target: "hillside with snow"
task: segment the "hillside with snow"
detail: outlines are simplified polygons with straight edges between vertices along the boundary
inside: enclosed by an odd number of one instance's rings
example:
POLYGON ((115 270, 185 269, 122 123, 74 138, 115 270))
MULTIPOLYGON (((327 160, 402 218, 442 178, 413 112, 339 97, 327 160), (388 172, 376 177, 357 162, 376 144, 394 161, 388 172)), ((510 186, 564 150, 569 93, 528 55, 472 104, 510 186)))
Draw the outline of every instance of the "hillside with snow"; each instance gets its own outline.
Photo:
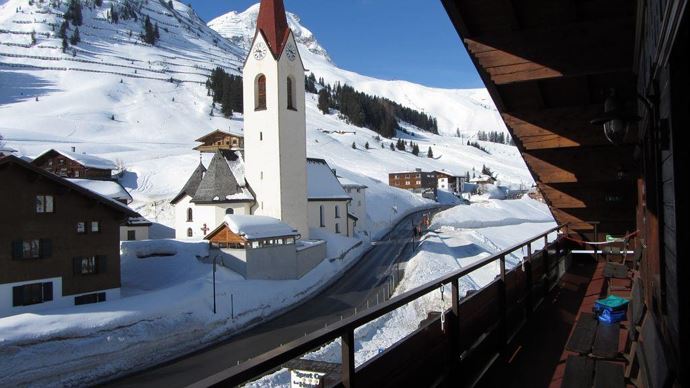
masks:
MULTIPOLYGON (((81 42, 62 51, 62 40, 57 36, 67 2, 34 2, 31 6, 26 0, 8 0, 0 5, 0 131, 10 147, 18 149, 22 155, 33 157, 50 148, 75 149, 116 161, 128 169, 121 181, 135 199, 135 208, 151 219, 165 225, 172 225, 172 210, 167 203, 179 190, 198 162, 199 154, 192 150, 198 137, 215 129, 243 130, 242 115, 226 118, 215 108, 204 84, 213 68, 221 67, 230 73, 239 74, 248 46, 253 38, 257 5, 241 13, 230 13, 206 25, 189 6, 175 1, 134 0, 103 0, 101 7, 84 0, 83 25, 79 26, 81 42), (148 16, 160 29, 160 40, 154 45, 143 43, 143 19, 148 16), (123 13, 126 6, 132 9, 132 18, 111 22, 110 9, 123 13)), ((502 183, 530 185, 533 181, 515 147, 483 142, 489 153, 465 145, 467 138, 433 135, 402 123, 407 133, 399 134, 419 144, 421 155, 389 150, 390 139, 378 140, 375 132, 347 124, 334 112, 324 116, 317 108, 316 95, 307 94, 307 136, 309 156, 325 158, 339 174, 368 186, 369 220, 374 229, 382 229, 389 221, 425 201, 407 192, 387 187, 388 172, 415 169, 445 169, 458 174, 480 170, 484 164, 497 172, 502 183), (428 147, 432 147, 435 159, 425 158, 428 147), (393 202, 391 206, 380 207, 376 204, 393 202)), ((403 105, 422 110, 437 117, 441 132, 501 130, 500 120, 484 90, 454 90, 434 89, 402 81, 381 81, 337 68, 309 30, 299 24, 299 18, 289 14, 289 21, 298 39, 300 52, 310 70, 330 83, 339 82, 347 83, 362 91, 387 97, 403 105)), ((66 34, 72 36, 77 27, 71 25, 66 34)))

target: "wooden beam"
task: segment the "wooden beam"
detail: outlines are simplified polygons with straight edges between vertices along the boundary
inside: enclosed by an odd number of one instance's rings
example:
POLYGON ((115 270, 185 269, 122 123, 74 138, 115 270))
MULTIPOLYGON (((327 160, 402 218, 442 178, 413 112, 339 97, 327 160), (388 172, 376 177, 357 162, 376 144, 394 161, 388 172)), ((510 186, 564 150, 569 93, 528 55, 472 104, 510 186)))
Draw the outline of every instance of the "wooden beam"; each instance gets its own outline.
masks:
POLYGON ((569 23, 559 26, 551 26, 528 30, 489 34, 463 39, 470 53, 487 73, 494 84, 499 85, 543 79, 578 76, 630 70, 633 51, 633 24, 630 19, 625 18, 618 20, 598 20, 569 23))
POLYGON ((557 149, 542 149, 523 152, 523 156, 527 165, 535 175, 535 180, 541 183, 549 184, 554 183, 592 182, 608 182, 618 179, 618 174, 620 170, 626 173, 625 180, 633 179, 632 172, 637 171, 633 158, 634 146, 625 146, 577 147, 557 149))
POLYGON ((601 127, 590 124, 590 120, 601 115, 603 110, 603 105, 588 105, 590 106, 546 109, 535 111, 519 111, 503 113, 502 117, 514 137, 519 138, 526 150, 572 147, 584 145, 604 145, 608 144, 601 127))

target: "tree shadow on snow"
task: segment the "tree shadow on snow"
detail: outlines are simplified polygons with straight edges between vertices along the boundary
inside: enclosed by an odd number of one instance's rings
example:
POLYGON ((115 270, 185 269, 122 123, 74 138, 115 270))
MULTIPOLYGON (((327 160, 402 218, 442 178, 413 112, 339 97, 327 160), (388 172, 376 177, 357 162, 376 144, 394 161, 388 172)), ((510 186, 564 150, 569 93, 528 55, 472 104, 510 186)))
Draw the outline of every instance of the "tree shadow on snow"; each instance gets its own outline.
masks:
POLYGON ((34 99, 60 90, 53 87, 55 84, 44 79, 28 74, 15 71, 8 71, 2 70, 0 73, 0 105, 10 104, 34 99))
POLYGON ((121 185, 127 189, 129 189, 134 190, 138 188, 138 174, 135 172, 127 171, 126 170, 118 180, 121 185))

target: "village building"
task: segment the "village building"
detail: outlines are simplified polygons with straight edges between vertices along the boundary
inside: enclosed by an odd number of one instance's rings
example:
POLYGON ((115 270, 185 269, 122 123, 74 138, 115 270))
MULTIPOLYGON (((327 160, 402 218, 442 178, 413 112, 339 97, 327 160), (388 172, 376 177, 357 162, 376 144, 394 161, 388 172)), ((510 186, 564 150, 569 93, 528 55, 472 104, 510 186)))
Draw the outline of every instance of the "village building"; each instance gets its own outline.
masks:
POLYGON ((307 162, 308 202, 308 218, 309 228, 352 237, 354 230, 355 218, 350 214, 349 205, 351 198, 340 183, 335 174, 324 159, 309 158, 307 162))
POLYGON ((196 140, 202 144, 194 148, 196 150, 205 153, 215 153, 222 150, 231 151, 238 151, 244 149, 244 135, 243 133, 232 131, 216 130, 208 134, 207 134, 196 140))
POLYGON ((463 185, 466 181, 466 177, 461 175, 455 174, 449 171, 445 170, 436 170, 435 172, 437 179, 437 188, 453 193, 457 194, 463 192, 463 185))
MULTIPOLYGON (((126 205, 132 203, 133 199, 127 190, 117 181, 104 181, 84 179, 68 179, 69 181, 95 193, 126 205)), ((150 236, 150 228, 153 224, 142 216, 137 213, 136 216, 128 218, 127 221, 120 226, 120 241, 133 241, 148 240, 150 236)))
POLYGON ((71 152, 53 149, 48 150, 37 157, 32 161, 34 165, 61 177, 68 178, 81 178, 107 180, 112 179, 113 171, 117 169, 116 164, 109 160, 83 153, 77 153, 74 146, 71 152))
POLYGON ((291 226, 275 218, 264 216, 240 215, 227 215, 222 224, 205 237, 213 247, 218 248, 222 254, 220 258, 223 264, 248 279, 277 280, 299 279, 318 265, 326 255, 326 243, 322 241, 309 241, 301 240, 298 231, 291 226))
POLYGON ((417 193, 421 193, 430 190, 436 189, 438 185, 437 177, 435 172, 425 172, 418 168, 414 171, 389 173, 389 184, 390 186, 412 191, 417 193))
POLYGON ((251 214, 251 208, 255 202, 254 198, 245 181, 243 161, 239 152, 225 152, 217 151, 213 157, 207 170, 200 162, 180 192, 171 202, 175 209, 175 222, 176 238, 181 239, 202 239, 213 229, 223 222, 226 215, 231 214, 251 214))
POLYGON ((52 308, 100 302, 120 298, 120 250, 119 227, 127 218, 139 216, 122 203, 112 200, 13 156, 0 158, 0 181, 4 183, 0 194, 0 204, 5 222, 0 223, 0 254, 0 317, 52 308))
POLYGON ((368 187, 343 177, 337 177, 340 183, 351 200, 348 207, 348 217, 353 221, 352 229, 356 232, 361 232, 367 234, 367 215, 366 192, 368 187))

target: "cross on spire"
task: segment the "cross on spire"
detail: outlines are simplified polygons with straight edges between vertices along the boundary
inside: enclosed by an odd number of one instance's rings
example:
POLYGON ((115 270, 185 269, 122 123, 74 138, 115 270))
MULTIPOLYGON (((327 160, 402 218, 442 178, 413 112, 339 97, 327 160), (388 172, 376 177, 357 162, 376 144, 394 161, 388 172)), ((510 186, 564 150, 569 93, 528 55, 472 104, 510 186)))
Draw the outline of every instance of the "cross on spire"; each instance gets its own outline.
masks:
POLYGON ((289 28, 285 11, 284 5, 282 0, 261 0, 260 9, 257 24, 257 32, 261 31, 268 44, 271 51, 275 57, 280 56, 286 44, 290 29, 289 28))

